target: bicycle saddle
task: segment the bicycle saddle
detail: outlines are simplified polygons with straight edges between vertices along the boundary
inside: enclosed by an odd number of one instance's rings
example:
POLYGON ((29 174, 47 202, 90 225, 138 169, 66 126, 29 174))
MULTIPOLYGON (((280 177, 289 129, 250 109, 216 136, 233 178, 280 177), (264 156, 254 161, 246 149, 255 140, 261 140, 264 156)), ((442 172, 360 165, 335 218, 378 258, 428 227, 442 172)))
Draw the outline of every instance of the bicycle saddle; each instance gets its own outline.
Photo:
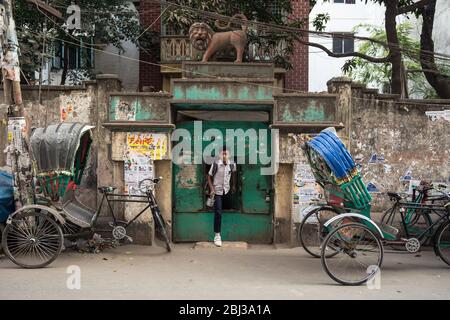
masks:
POLYGON ((112 192, 117 189, 117 187, 111 186, 101 186, 103 187, 98 187, 99 192, 104 193, 112 192))
POLYGON ((400 200, 403 198, 397 193, 395 192, 387 192, 387 194, 391 199, 400 200))

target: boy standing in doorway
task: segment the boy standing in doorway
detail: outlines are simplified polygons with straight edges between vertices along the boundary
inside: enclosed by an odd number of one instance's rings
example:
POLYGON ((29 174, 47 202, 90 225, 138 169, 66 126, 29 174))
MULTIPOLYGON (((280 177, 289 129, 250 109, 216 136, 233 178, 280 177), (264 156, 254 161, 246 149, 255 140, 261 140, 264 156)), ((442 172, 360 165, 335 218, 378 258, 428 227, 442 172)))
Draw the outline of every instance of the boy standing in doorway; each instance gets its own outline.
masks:
POLYGON ((208 182, 211 193, 215 195, 214 210, 214 231, 215 235, 214 240, 214 244, 219 247, 222 247, 221 232, 221 221, 223 205, 224 202, 229 202, 231 194, 235 192, 236 188, 235 186, 236 180, 236 165, 229 160, 229 152, 225 146, 220 155, 219 159, 212 164, 208 174, 208 182))

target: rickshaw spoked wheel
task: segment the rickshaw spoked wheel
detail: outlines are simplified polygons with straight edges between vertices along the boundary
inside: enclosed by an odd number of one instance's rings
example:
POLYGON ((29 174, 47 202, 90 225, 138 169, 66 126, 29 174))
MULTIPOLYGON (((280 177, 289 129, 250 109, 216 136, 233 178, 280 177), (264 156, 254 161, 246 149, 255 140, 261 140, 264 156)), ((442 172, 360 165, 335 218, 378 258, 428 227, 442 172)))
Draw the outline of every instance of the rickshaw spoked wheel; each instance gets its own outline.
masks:
POLYGON ((61 229, 57 222, 48 214, 41 212, 46 210, 28 209, 24 208, 24 211, 16 213, 8 222, 2 236, 2 244, 6 255, 12 262, 21 267, 30 269, 37 268, 42 268, 50 264, 58 257, 62 250, 63 246, 63 234, 61 229))
MULTIPOLYGON (((4 231, 5 227, 3 223, 0 223, 0 239, 1 240, 2 235, 4 231)), ((1 242, 0 240, 0 254, 0 255, 3 254, 3 248, 1 242)))
POLYGON ((349 223, 341 225, 330 232, 323 242, 321 260, 326 273, 334 280, 339 283, 345 285, 361 285, 376 276, 379 272, 383 259, 384 250, 380 238, 370 229, 366 226, 360 223, 349 223), (324 249, 328 247, 337 252, 335 256, 329 257, 324 249))
MULTIPOLYGON (((307 253, 314 257, 319 258, 321 257, 321 245, 326 235, 323 234, 324 225, 327 221, 341 213, 334 208, 326 206, 328 207, 321 207, 308 213, 303 219, 300 225, 298 235, 301 244, 307 253)), ((328 249, 328 255, 332 256, 337 253, 333 251, 328 249)))

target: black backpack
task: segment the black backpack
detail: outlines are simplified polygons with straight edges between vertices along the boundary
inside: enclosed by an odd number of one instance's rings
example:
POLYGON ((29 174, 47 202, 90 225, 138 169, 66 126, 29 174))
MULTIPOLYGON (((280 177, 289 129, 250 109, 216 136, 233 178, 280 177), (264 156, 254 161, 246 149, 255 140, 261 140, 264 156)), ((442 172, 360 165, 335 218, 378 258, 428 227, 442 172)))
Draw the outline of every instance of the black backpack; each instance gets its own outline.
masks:
MULTIPOLYGON (((213 179, 218 170, 218 165, 216 161, 214 161, 212 165, 213 166, 212 173, 212 174, 213 179)), ((207 181, 206 181, 204 189, 206 194, 209 194, 209 186, 207 181)), ((232 171, 236 170, 236 164, 234 163, 230 163, 230 166, 232 171)), ((209 170, 208 171, 209 173, 209 170)))
MULTIPOLYGON (((215 162, 211 165, 213 166, 212 176, 213 178, 216 174, 218 170, 218 166, 217 162, 215 162)), ((235 170, 236 170, 236 166, 235 163, 230 163, 230 165, 232 172, 235 170)))

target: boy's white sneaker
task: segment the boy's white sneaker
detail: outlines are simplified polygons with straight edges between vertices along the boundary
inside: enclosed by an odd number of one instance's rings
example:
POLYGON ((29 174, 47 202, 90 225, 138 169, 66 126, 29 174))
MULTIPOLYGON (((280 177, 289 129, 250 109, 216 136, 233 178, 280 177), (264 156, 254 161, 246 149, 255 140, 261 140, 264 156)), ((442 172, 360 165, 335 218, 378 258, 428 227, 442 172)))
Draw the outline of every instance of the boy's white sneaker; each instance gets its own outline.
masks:
POLYGON ((216 233, 216 234, 214 238, 214 244, 219 247, 223 246, 222 245, 222 242, 220 233, 216 233))

